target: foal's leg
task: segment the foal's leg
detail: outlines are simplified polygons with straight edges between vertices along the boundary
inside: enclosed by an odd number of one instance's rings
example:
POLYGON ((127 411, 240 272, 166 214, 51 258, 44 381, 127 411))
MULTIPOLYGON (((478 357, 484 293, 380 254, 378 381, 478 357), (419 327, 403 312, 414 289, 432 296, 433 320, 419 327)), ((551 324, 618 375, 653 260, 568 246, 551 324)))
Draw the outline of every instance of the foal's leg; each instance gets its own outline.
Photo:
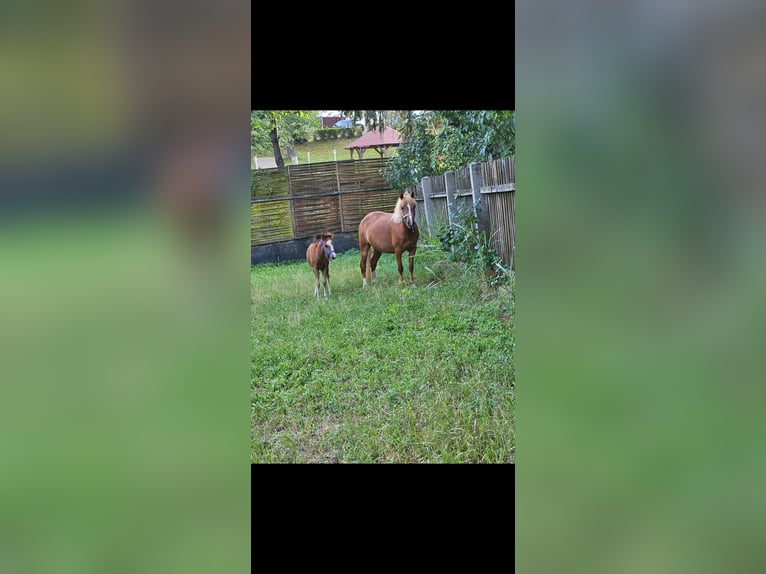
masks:
POLYGON ((319 299, 319 284, 320 286, 319 272, 318 267, 314 266, 312 267, 315 278, 315 285, 314 294, 317 299, 319 299))
POLYGON ((410 279, 410 283, 414 285, 414 262, 416 247, 409 251, 409 255, 408 259, 410 279))
POLYGON ((328 298, 328 294, 331 294, 331 290, 329 282, 329 263, 328 263, 323 272, 324 278, 324 282, 325 296, 326 300, 328 298))
POLYGON ((372 252, 370 267, 371 265, 371 284, 376 283, 376 268, 377 264, 382 252, 378 251, 373 248, 373 254, 372 252))

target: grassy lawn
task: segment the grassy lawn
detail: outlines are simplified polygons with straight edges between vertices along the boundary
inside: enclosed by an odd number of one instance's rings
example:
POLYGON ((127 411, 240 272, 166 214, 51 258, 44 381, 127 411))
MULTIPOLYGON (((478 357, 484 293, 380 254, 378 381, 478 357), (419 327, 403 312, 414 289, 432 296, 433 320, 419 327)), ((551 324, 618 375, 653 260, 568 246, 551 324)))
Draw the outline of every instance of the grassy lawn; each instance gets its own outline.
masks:
POLYGON ((255 463, 514 463, 514 367, 513 291, 489 289, 481 277, 469 275, 424 246, 415 265, 415 287, 399 287, 394 255, 384 254, 379 261, 376 286, 362 290, 358 250, 342 253, 331 265, 332 295, 326 300, 313 298, 313 275, 306 261, 259 265, 251 268, 252 320, 251 427, 251 461, 255 463))
MULTIPOLYGON (((295 150, 297 154, 300 164, 308 163, 308 153, 310 152, 311 163, 316 163, 332 161, 342 161, 352 159, 348 150, 343 147, 349 144, 357 138, 344 138, 346 139, 329 140, 318 142, 309 142, 305 144, 296 145, 295 150), (335 156, 332 154, 335 149, 335 156)), ((362 159, 380 158, 380 156, 375 150, 367 150, 362 159)), ((396 152, 396 148, 390 148, 386 153, 386 157, 392 157, 396 152)), ((286 150, 282 150, 286 165, 290 164, 290 161, 286 154, 286 150)), ((268 154, 259 154, 259 158, 274 155, 270 153, 268 154)), ((354 159, 359 159, 355 154, 354 159)))

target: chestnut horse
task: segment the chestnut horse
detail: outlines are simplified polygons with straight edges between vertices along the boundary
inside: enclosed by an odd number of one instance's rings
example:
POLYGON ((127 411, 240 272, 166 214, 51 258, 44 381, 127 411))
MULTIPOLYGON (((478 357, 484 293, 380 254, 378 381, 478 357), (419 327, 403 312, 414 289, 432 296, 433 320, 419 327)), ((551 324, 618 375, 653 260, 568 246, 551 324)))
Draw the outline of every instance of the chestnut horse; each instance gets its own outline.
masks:
POLYGON ((414 219, 415 215, 416 201, 413 195, 409 191, 400 194, 393 214, 379 211, 370 212, 361 220, 358 230, 359 249, 361 256, 360 267, 363 280, 363 289, 368 283, 368 277, 366 272, 368 260, 370 268, 370 285, 377 279, 375 272, 378 260, 382 253, 394 253, 396 257, 400 284, 404 283, 402 257, 404 251, 408 251, 409 275, 410 284, 414 284, 414 260, 419 234, 418 227, 414 219), (370 248, 373 252, 368 259, 370 248))
POLYGON ((308 247, 306 253, 306 260, 312 268, 315 278, 314 296, 319 300, 320 271, 323 275, 323 284, 325 300, 331 292, 329 282, 329 268, 330 260, 335 259, 336 255, 332 241, 333 233, 327 232, 328 233, 317 234, 314 241, 308 247))

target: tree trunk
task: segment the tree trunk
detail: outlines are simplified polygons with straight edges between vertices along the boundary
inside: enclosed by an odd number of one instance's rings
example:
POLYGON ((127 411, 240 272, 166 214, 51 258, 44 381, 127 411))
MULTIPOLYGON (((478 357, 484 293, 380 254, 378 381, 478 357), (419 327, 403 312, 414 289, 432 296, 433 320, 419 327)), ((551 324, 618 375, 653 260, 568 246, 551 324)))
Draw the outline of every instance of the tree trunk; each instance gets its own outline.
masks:
POLYGON ((272 119, 272 128, 270 132, 270 137, 272 144, 274 152, 275 161, 278 168, 284 168, 284 161, 280 150, 278 133, 277 130, 276 121, 272 119))

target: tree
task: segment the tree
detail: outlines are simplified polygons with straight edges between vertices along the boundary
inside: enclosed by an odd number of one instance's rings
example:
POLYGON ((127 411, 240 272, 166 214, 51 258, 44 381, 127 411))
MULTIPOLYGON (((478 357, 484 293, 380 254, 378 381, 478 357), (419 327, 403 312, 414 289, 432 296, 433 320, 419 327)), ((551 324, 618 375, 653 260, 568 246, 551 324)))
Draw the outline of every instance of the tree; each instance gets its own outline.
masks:
POLYGON ((414 117, 409 117, 402 130, 402 142, 398 148, 397 154, 387 165, 383 171, 383 175, 389 185, 395 189, 402 189, 412 186, 421 178, 431 175, 431 158, 433 154, 433 145, 435 140, 436 130, 429 115, 414 117))
POLYGON ((354 125, 360 120, 364 121, 365 129, 369 131, 375 129, 380 125, 385 125, 379 118, 381 111, 343 110, 340 112, 344 116, 352 116, 354 125))
POLYGON ((443 122, 443 126, 436 135, 434 144, 437 154, 434 175, 450 170, 458 169, 474 161, 486 161, 492 158, 507 157, 515 153, 515 112, 498 110, 471 110, 467 111, 442 111, 436 112, 443 122))
POLYGON ((507 157, 515 153, 515 111, 485 110, 447 111, 438 110, 416 114, 409 113, 402 131, 403 142, 383 173, 389 185, 397 190, 412 186, 423 177, 436 175, 463 167, 474 161, 486 161, 491 158, 507 157))
POLYGON ((265 155, 267 149, 271 151, 271 141, 269 137, 270 126, 263 112, 251 111, 251 151, 255 152, 259 155, 265 155))
POLYGON ((279 168, 284 167, 284 160, 281 152, 280 141, 280 132, 284 130, 289 144, 293 144, 293 138, 296 130, 306 129, 306 125, 310 125, 312 116, 315 116, 315 112, 302 110, 267 110, 265 111, 251 111, 251 147, 256 143, 263 146, 263 134, 267 133, 272 147, 276 163, 279 168))

